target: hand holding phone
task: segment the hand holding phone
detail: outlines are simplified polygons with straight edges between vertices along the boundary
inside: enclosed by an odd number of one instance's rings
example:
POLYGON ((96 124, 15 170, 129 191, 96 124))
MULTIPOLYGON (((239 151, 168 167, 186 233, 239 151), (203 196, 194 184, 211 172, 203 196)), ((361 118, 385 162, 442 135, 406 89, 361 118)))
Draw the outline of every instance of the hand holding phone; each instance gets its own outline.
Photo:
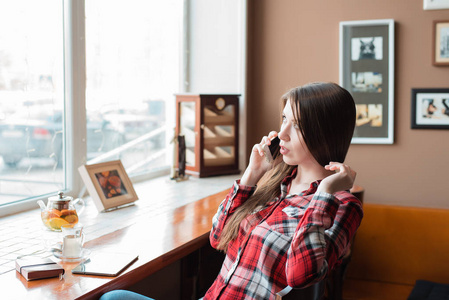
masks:
POLYGON ((279 156, 280 152, 280 139, 277 137, 276 137, 271 140, 271 144, 269 145, 265 145, 264 144, 263 149, 267 162, 270 163, 271 163, 279 156))
MULTIPOLYGON (((277 136, 270 141, 270 145, 265 144, 268 137, 264 136, 260 144, 256 144, 253 148, 253 152, 250 158, 250 163, 244 173, 240 181, 241 185, 255 186, 265 173, 273 167, 272 162, 279 156, 280 152, 280 140, 277 136), (262 150, 265 156, 266 162, 263 162, 263 159, 260 150, 262 150)), ((270 137, 277 133, 270 132, 270 137)))

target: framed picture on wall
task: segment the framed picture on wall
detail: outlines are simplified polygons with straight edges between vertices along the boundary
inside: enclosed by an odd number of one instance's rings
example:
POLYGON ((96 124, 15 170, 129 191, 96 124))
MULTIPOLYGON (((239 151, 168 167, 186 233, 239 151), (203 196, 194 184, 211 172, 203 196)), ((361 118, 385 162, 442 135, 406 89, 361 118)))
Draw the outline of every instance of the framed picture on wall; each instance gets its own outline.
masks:
POLYGON ((340 22, 340 85, 348 90, 352 95, 356 104, 356 126, 352 140, 352 144, 392 144, 394 128, 394 20, 389 19, 381 20, 353 21, 340 22))
POLYGON ((444 21, 434 21, 433 24, 433 65, 438 66, 449 66, 449 20, 444 21))
POLYGON ((426 89, 412 89, 411 98, 411 129, 449 129, 449 88, 430 88, 426 89))
POLYGON ((449 9, 449 0, 423 0, 423 9, 426 10, 432 10, 445 9, 449 9))
POLYGON ((84 165, 78 168, 81 177, 96 207, 99 212, 111 210, 122 206, 131 204, 138 199, 137 195, 129 178, 120 160, 116 160, 107 162, 89 165, 84 165))

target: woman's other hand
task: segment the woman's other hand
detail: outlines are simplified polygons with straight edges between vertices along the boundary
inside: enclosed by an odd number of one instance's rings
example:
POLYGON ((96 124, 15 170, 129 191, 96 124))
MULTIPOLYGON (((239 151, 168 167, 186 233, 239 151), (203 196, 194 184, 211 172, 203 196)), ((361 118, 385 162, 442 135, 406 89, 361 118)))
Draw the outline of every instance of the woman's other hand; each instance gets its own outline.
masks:
POLYGON ((335 173, 323 179, 318 187, 317 192, 325 192, 330 194, 334 194, 336 192, 345 190, 349 190, 353 186, 356 176, 356 172, 349 167, 349 166, 342 163, 336 162, 331 162, 325 166, 325 169, 331 171, 335 171, 335 173))

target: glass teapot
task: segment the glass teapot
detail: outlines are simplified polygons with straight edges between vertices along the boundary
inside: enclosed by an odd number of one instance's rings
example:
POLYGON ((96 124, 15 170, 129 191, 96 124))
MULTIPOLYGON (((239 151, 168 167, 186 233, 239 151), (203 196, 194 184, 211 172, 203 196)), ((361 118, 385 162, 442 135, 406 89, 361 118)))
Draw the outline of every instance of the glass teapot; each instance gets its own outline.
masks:
POLYGON ((61 231, 61 226, 67 224, 73 225, 77 224, 79 219, 78 217, 82 212, 85 208, 83 199, 79 198, 73 201, 73 197, 65 196, 63 192, 59 191, 57 196, 48 197, 48 201, 46 207, 42 199, 37 202, 41 209, 41 217, 42 221, 47 228, 54 231, 61 231), (79 204, 81 207, 77 213, 74 205, 79 204))

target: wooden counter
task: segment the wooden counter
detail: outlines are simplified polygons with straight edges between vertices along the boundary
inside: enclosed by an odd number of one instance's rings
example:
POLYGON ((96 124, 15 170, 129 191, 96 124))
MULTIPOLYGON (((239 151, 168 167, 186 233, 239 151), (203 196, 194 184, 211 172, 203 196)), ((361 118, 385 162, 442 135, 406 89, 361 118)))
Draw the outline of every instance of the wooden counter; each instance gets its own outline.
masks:
POLYGON ((219 204, 224 198, 228 190, 215 194, 177 208, 170 208, 154 217, 140 218, 135 224, 90 241, 84 245, 94 253, 96 251, 135 252, 139 253, 139 259, 128 269, 117 277, 112 278, 95 276, 79 275, 74 275, 69 271, 78 264, 68 263, 62 264, 66 271, 65 278, 61 280, 54 278, 27 282, 21 275, 14 271, 9 272, 0 276, 0 290, 6 293, 8 299, 56 299, 60 300, 67 299, 96 299, 106 291, 127 287, 139 281, 179 259, 207 244, 209 232, 211 228, 211 220, 217 209, 219 204))

